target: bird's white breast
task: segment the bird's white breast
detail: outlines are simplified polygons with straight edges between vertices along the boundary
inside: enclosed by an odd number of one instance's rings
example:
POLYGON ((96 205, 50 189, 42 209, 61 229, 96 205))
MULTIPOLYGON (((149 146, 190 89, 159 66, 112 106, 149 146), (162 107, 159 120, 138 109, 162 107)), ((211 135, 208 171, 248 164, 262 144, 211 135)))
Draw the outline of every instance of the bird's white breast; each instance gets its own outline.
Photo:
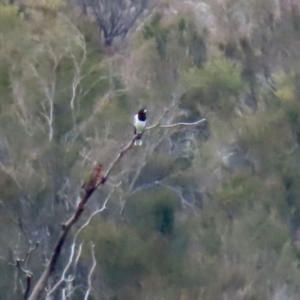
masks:
POLYGON ((146 121, 141 121, 138 119, 138 115, 135 115, 134 120, 134 125, 136 129, 136 131, 139 135, 140 132, 141 134, 142 132, 145 128, 146 124, 146 121))

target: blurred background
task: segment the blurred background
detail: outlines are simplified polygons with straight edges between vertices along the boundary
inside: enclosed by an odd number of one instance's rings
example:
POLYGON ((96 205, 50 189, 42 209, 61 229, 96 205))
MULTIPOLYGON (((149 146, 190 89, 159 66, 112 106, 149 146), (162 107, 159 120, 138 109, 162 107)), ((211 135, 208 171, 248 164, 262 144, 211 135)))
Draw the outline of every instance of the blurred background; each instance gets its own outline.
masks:
POLYGON ((144 133, 143 146, 132 149, 115 168, 106 185, 97 190, 89 201, 80 221, 74 228, 64 247, 55 272, 47 286, 50 290, 59 279, 71 257, 72 245, 75 254, 66 276, 71 280, 62 283, 49 299, 83 299, 88 287, 88 275, 92 267, 91 241, 95 246, 96 267, 92 275, 92 289, 88 299, 93 300, 197 300, 299 300, 300 259, 300 2, 290 0, 217 0, 195 1, 167 0, 0 0, 0 299, 21 299, 26 286, 25 273, 14 265, 18 259, 25 260, 23 268, 33 273, 33 285, 45 268, 63 224, 75 210, 82 180, 92 168, 94 161, 101 161, 106 169, 122 148, 133 136, 133 114, 142 107, 148 107, 148 125, 154 124, 167 108, 178 102, 177 106, 162 120, 162 124, 197 121, 205 117, 207 121, 193 127, 157 128, 144 133), (109 199, 104 211, 95 215, 88 226, 73 239, 77 231, 93 212, 102 207, 105 199, 109 199))

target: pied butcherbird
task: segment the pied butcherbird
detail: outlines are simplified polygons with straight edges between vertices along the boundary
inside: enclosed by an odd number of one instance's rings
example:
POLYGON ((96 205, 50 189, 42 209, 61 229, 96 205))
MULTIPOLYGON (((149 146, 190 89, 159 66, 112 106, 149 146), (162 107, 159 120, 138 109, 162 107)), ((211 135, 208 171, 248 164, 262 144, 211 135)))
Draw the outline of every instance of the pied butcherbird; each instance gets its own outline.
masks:
POLYGON ((142 134, 146 126, 146 114, 147 110, 148 109, 144 108, 142 109, 141 109, 135 114, 134 119, 134 134, 137 135, 134 145, 139 146, 143 145, 142 144, 142 134))

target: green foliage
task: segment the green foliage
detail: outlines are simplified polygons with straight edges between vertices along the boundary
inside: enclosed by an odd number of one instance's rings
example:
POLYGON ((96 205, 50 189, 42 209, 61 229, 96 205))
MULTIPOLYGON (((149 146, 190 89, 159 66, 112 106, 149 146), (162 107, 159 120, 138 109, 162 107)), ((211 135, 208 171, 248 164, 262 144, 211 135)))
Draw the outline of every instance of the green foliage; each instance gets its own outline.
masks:
POLYGON ((136 43, 131 58, 138 79, 141 84, 138 97, 154 100, 158 105, 162 103, 156 99, 163 99, 163 102, 170 98, 170 94, 174 94, 174 91, 185 89, 182 79, 187 68, 193 66, 201 66, 207 58, 207 32, 202 28, 197 27, 193 18, 189 15, 181 14, 177 16, 173 16, 166 20, 160 12, 155 12, 149 22, 145 24, 141 33, 137 36, 136 43), (143 87, 146 82, 146 89, 143 87))
POLYGON ((189 88, 186 94, 183 98, 181 102, 182 107, 192 109, 196 108, 198 103, 200 104, 205 108, 218 114, 219 117, 226 118, 234 112, 234 108, 238 103, 237 99, 239 94, 243 91, 244 85, 241 78, 241 69, 239 65, 232 61, 223 57, 219 57, 204 64, 202 68, 196 68, 194 67, 189 69, 185 76, 185 80, 189 88))
POLYGON ((200 245, 200 249, 204 250, 207 256, 215 256, 219 254, 221 249, 221 240, 216 223, 213 216, 208 214, 202 216, 200 221, 196 220, 190 224, 189 223, 189 228, 192 234, 192 236, 195 240, 200 245))
POLYGON ((204 90, 212 91, 213 89, 217 89, 218 93, 222 94, 225 96, 239 92, 243 86, 240 76, 240 66, 237 64, 223 57, 220 57, 206 63, 202 69, 195 68, 191 68, 186 75, 186 79, 190 84, 191 87, 198 87, 204 90))
POLYGON ((0 28, 1 32, 6 32, 4 31, 10 30, 20 23, 19 10, 18 6, 14 5, 0 5, 0 28))
POLYGON ((253 207, 253 201, 256 201, 255 196, 261 189, 261 182, 259 178, 256 178, 246 173, 247 174, 240 173, 242 174, 234 174, 224 186, 220 190, 215 192, 214 197, 215 199, 221 206, 234 212, 238 211, 246 207, 246 208, 253 207))
POLYGON ((207 296, 208 297, 204 299, 214 299, 210 293, 210 292, 216 294, 220 296, 218 288, 217 290, 218 267, 218 261, 209 257, 207 257, 204 259, 199 258, 199 254, 198 256, 188 253, 190 254, 186 257, 183 269, 183 273, 182 282, 183 286, 187 288, 191 291, 199 289, 199 287, 204 291, 207 296))
POLYGON ((280 73, 275 76, 275 82, 277 89, 275 95, 280 102, 280 105, 284 111, 293 129, 298 133, 299 131, 299 113, 300 111, 299 106, 299 102, 297 99, 297 88, 298 82, 297 75, 293 73, 280 73))
POLYGON ((17 189, 17 184, 14 179, 15 174, 15 170, 14 170, 11 168, 2 168, 4 169, 0 170, 0 189, 3 191, 2 196, 5 201, 5 202, 14 198, 16 187, 17 189))
POLYGON ((136 185, 139 185, 142 181, 144 184, 162 180, 163 179, 171 174, 175 171, 178 164, 176 166, 176 158, 172 156, 168 155, 158 154, 154 154, 149 157, 147 165, 142 170, 138 180, 137 181, 136 185))
POLYGON ((156 35, 155 30, 160 24, 162 18, 162 14, 158 12, 155 12, 152 17, 149 23, 150 24, 146 24, 143 30, 143 35, 145 39, 154 37, 155 33, 156 35))
POLYGON ((38 11, 42 11, 45 15, 46 16, 50 16, 55 17, 59 11, 60 11, 64 8, 66 4, 65 0, 23 0, 24 4, 25 5, 26 5, 30 8, 32 8, 38 11))
POLYGON ((155 226, 157 231, 164 235, 170 235, 173 233, 174 227, 174 215, 175 211, 173 201, 169 201, 171 200, 167 198, 162 200, 161 200, 154 205, 153 214, 154 214, 155 222, 155 226))
POLYGON ((131 280, 130 275, 134 278, 145 273, 149 267, 147 263, 150 254, 146 244, 137 234, 134 230, 127 227, 123 227, 119 226, 113 222, 98 222, 94 224, 84 233, 84 237, 95 242, 96 251, 95 252, 97 260, 106 271, 112 284, 115 285, 121 285, 131 280))
POLYGON ((267 213, 264 209, 258 207, 248 211, 248 215, 238 218, 232 223, 229 232, 224 228, 219 229, 224 237, 226 236, 226 240, 223 240, 222 251, 227 252, 233 264, 252 265, 255 269, 257 271, 261 269, 266 272, 271 269, 273 269, 275 265, 273 265, 281 254, 281 252, 290 238, 290 233, 286 225, 282 223, 282 219, 274 213, 271 215, 267 213), (234 260, 238 257, 238 261, 234 260))
POLYGON ((293 169, 295 170, 289 169, 291 170, 287 170, 287 172, 282 174, 282 179, 284 187, 284 198, 285 202, 288 207, 288 215, 290 219, 291 227, 292 231, 296 230, 300 225, 300 212, 299 199, 300 189, 298 184, 299 177, 298 170, 293 169))
MULTIPOLYGON (((248 278, 247 273, 244 267, 240 266, 236 265, 238 266, 234 266, 226 267, 222 268, 220 276, 221 282, 222 282, 219 288, 223 294, 231 295, 232 294, 238 293, 238 291, 242 290, 247 284, 248 278)), ((252 290, 250 289, 249 288, 247 292, 245 288, 245 299, 249 299, 248 298, 247 296, 252 293, 248 293, 252 290)))
POLYGON ((156 232, 166 236, 171 236, 174 232, 174 221, 175 213, 179 206, 178 200, 172 192, 161 188, 157 188, 148 192, 144 193, 139 193, 129 200, 126 209, 126 213, 130 218, 131 222, 137 226, 142 234, 151 235, 156 232))
POLYGON ((200 31, 195 24, 195 22, 188 16, 183 16, 179 18, 177 24, 179 33, 176 34, 176 38, 178 39, 178 45, 187 49, 189 55, 192 60, 192 62, 195 66, 200 67, 207 59, 207 50, 206 41, 208 34, 207 30, 205 28, 200 31))
MULTIPOLYGON (((60 225, 74 211, 83 175, 95 159, 103 162, 105 170, 123 145, 132 137, 132 115, 141 104, 149 108, 149 124, 156 120, 172 100, 170 95, 183 95, 178 106, 162 120, 163 125, 182 120, 192 121, 204 115, 212 131, 203 144, 201 127, 147 130, 142 148, 135 147, 118 163, 106 185, 98 190, 85 208, 84 219, 112 191, 111 197, 101 217, 95 217, 79 236, 84 248, 75 270, 71 268, 80 289, 75 297, 79 299, 85 290, 91 259, 87 241, 94 241, 97 265, 92 277, 92 289, 90 297, 116 299, 204 299, 265 299, 296 295, 300 278, 299 265, 300 192, 299 183, 299 73, 297 13, 286 12, 274 21, 271 1, 227 1, 222 8, 212 1, 204 17, 194 17, 181 8, 188 4, 169 1, 169 8, 174 6, 178 13, 156 12, 142 26, 142 30, 132 30, 126 42, 103 48, 98 42, 98 34, 88 15, 79 16, 72 0, 66 10, 64 0, 24 0, 21 7, 9 5, 7 1, 0 1, 0 185, 1 195, 0 222, 2 230, 0 256, 11 260, 28 254, 28 244, 16 219, 20 217, 30 240, 41 239, 41 246, 34 250, 28 267, 35 276, 42 273, 47 248, 61 231, 60 225), (220 166, 220 149, 232 147, 252 166, 237 170, 220 166), (253 80, 257 97, 257 111, 249 111, 244 102, 249 78, 253 80), (232 32, 244 19, 250 24, 259 24, 255 28, 232 32), (184 155, 178 155, 178 136, 182 137, 184 155), (52 108, 52 134, 50 138, 49 116, 52 108), (286 282, 286 294, 277 292, 286 282), (210 16, 216 16, 213 28, 209 22, 210 16), (272 78, 276 89, 269 90, 272 78), (217 52, 218 47, 224 52, 224 56, 217 52), (120 216, 121 203, 125 207, 120 216), (143 165, 140 174, 135 171, 143 165), (188 139, 193 138, 191 147, 188 139)), ((13 283, 4 278, 0 284, 0 294, 6 299, 21 298, 13 283)), ((67 242, 53 278, 58 278, 69 257, 67 242)), ((2 264, 0 270, 12 279, 11 269, 2 264)), ((18 274, 15 282, 24 282, 23 274, 18 274)))
POLYGON ((297 11, 297 9, 291 11, 291 15, 293 28, 296 33, 296 35, 297 33, 299 38, 300 34, 300 18, 299 11, 297 11))
POLYGON ((240 76, 240 66, 234 63, 229 60, 222 57, 216 60, 209 62, 204 65, 204 71, 206 76, 204 86, 204 88, 211 90, 216 89, 224 96, 232 94, 237 94, 242 89, 243 85, 240 76))
POLYGON ((46 10, 47 8, 48 10, 56 12, 62 9, 65 5, 65 1, 63 0, 52 0, 48 1, 44 1, 43 6, 44 6, 46 10))
POLYGON ((245 182, 241 181, 240 182, 240 178, 234 178, 234 179, 230 181, 230 186, 224 188, 216 194, 216 199, 223 205, 227 205, 231 203, 239 202, 245 200, 242 198, 246 198, 251 191, 248 186, 245 186, 245 182))
POLYGON ((294 156, 290 155, 288 149, 292 149, 295 143, 292 129, 287 121, 284 112, 281 110, 273 112, 266 113, 262 112, 253 117, 248 116, 244 123, 245 127, 240 132, 240 144, 246 149, 250 149, 256 153, 266 168, 276 168, 279 170, 284 170, 289 167, 289 165, 293 164, 294 156))
POLYGON ((279 252, 288 240, 289 238, 289 233, 286 227, 275 219, 269 218, 265 218, 265 216, 261 216, 263 217, 258 217, 254 219, 250 219, 248 223, 245 224, 246 228, 244 229, 249 233, 250 239, 253 243, 259 247, 264 250, 269 250, 279 252))
POLYGON ((143 35, 145 39, 149 39, 154 38, 154 39, 156 43, 156 47, 157 51, 161 58, 165 58, 166 52, 166 46, 168 34, 168 29, 162 27, 161 24, 162 14, 158 12, 156 12, 152 17, 152 18, 149 23, 150 24, 146 24, 143 30, 143 35))
POLYGON ((1 280, 0 284, 0 288, 2 297, 4 297, 9 298, 11 294, 11 287, 10 276, 13 276, 13 270, 7 266, 8 265, 3 262, 1 262, 0 266, 0 270, 4 275, 4 273, 8 275, 7 277, 3 277, 1 280))
POLYGON ((182 47, 182 56, 184 51, 187 51, 193 62, 196 66, 200 66, 206 59, 206 44, 205 40, 207 36, 207 32, 204 29, 201 33, 195 25, 195 22, 188 16, 183 15, 166 24, 162 22, 162 14, 156 11, 153 15, 149 23, 146 24, 143 29, 143 36, 145 40, 154 39, 156 44, 156 49, 161 59, 169 58, 173 55, 180 54, 177 51, 182 47))

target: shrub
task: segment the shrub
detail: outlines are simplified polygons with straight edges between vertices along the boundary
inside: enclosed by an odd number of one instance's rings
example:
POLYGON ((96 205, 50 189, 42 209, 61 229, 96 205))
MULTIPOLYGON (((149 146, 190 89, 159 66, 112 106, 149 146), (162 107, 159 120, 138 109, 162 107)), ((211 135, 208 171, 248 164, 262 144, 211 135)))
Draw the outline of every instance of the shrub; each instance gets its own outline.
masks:
POLYGON ((147 191, 138 193, 128 199, 128 205, 127 203, 125 214, 129 217, 132 224, 136 226, 139 230, 142 236, 150 236, 154 233, 159 233, 166 236, 172 235, 174 232, 174 221, 175 213, 179 206, 179 202, 174 193, 161 187, 157 187, 147 191))
POLYGON ((207 110, 211 110, 220 117, 227 118, 233 113, 237 103, 238 95, 243 91, 244 85, 241 79, 241 69, 239 65, 221 56, 205 63, 202 68, 197 68, 193 67, 188 70, 185 75, 185 82, 188 87, 188 91, 182 99, 181 105, 183 108, 196 109, 198 104, 199 104, 207 110))
POLYGON ((109 277, 109 279, 112 285, 122 285, 127 283, 133 279, 134 280, 146 272, 148 268, 149 250, 146 243, 139 237, 135 230, 124 226, 120 226, 113 222, 100 222, 92 224, 94 226, 89 227, 84 234, 84 237, 95 242, 95 255, 101 266, 109 277))
POLYGON ((0 30, 4 32, 7 30, 11 30, 13 28, 18 24, 20 20, 19 15, 19 10, 18 6, 12 5, 0 5, 0 30))

